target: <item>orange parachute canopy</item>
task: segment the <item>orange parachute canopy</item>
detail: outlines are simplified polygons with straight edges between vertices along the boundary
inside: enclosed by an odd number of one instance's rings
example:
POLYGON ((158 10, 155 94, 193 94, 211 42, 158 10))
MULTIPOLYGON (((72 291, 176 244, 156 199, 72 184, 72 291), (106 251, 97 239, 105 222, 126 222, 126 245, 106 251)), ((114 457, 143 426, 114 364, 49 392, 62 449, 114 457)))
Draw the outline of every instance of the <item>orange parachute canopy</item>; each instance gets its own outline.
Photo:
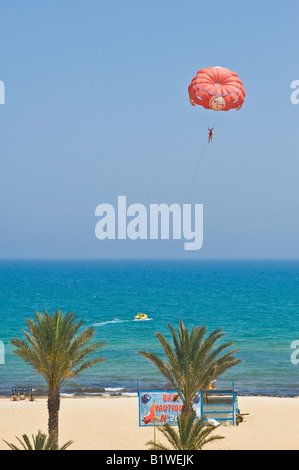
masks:
POLYGON ((217 111, 227 111, 231 109, 240 109, 243 105, 246 94, 242 83, 237 74, 229 69, 217 66, 200 69, 191 82, 188 88, 190 102, 193 106, 198 105, 202 106, 207 109, 211 109, 217 111))

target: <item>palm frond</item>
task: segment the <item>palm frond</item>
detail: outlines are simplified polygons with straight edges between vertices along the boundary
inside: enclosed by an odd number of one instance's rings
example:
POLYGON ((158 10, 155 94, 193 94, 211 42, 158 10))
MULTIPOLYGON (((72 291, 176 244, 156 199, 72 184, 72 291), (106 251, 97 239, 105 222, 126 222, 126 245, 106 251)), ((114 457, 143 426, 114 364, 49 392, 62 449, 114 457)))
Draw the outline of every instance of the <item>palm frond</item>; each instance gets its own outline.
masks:
POLYGON ((163 435, 170 445, 170 447, 163 443, 150 441, 146 444, 150 446, 150 450, 200 450, 208 443, 212 441, 225 438, 223 436, 217 435, 210 435, 216 430, 212 427, 205 426, 204 418, 198 418, 194 412, 193 412, 188 415, 180 414, 178 416, 178 428, 176 429, 167 423, 157 429, 163 434, 163 435))
POLYGON ((218 345, 218 343, 224 335, 221 328, 216 329, 208 335, 206 326, 195 326, 189 334, 188 330, 181 319, 177 331, 169 324, 167 325, 171 333, 173 342, 173 347, 161 333, 157 332, 156 336, 162 346, 166 360, 152 353, 145 351, 138 351, 139 354, 152 362, 172 385, 182 399, 184 412, 190 413, 192 409, 192 401, 195 393, 208 387, 210 382, 241 361, 233 356, 238 350, 236 349, 225 353, 234 343, 228 342, 218 345))
MULTIPOLYGON (((65 450, 74 442, 70 440, 59 448, 54 442, 55 438, 55 433, 52 432, 48 435, 43 433, 39 430, 37 434, 32 436, 32 443, 29 438, 26 434, 22 434, 22 439, 16 436, 16 438, 19 442, 24 450, 30 450, 28 451, 37 450, 65 450)), ((23 450, 12 443, 8 443, 7 441, 3 440, 10 448, 12 450, 23 450)))

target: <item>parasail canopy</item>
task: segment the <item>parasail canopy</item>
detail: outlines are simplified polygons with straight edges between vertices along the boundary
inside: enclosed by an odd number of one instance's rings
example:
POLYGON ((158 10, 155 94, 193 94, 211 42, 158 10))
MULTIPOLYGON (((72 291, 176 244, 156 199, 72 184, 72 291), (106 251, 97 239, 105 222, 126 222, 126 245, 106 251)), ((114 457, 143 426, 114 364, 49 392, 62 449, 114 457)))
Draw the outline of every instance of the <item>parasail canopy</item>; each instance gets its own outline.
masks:
POLYGON ((211 109, 215 111, 227 111, 231 109, 240 109, 243 105, 246 94, 242 83, 237 74, 229 69, 217 66, 200 69, 192 80, 188 88, 190 102, 192 106, 200 105, 207 109, 211 109))

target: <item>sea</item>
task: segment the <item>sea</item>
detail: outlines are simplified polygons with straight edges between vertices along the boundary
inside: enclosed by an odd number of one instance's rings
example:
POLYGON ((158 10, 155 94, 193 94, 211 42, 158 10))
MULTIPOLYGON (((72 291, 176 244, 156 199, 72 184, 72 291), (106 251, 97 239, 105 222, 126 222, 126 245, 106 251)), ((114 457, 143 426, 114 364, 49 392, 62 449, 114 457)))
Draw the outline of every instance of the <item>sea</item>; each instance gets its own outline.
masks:
POLYGON ((181 319, 190 331, 194 326, 206 326, 209 333, 218 328, 223 330, 224 336, 219 342, 235 342, 231 349, 237 349, 235 356, 242 361, 216 379, 217 388, 226 389, 235 388, 240 395, 284 396, 299 396, 299 366, 296 354, 296 347, 299 355, 299 260, 204 260, 0 260, 0 343, 2 354, 0 362, 0 396, 10 395, 13 387, 32 388, 36 395, 47 395, 46 383, 31 367, 14 354, 10 339, 14 337, 24 338, 23 332, 26 328, 26 319, 34 317, 35 312, 47 311, 52 314, 58 309, 65 313, 71 311, 80 319, 84 319, 84 326, 93 327, 95 332, 94 339, 107 342, 99 354, 107 360, 94 366, 68 382, 61 391, 62 396, 125 395, 135 395, 141 390, 166 390, 170 386, 152 363, 138 354, 139 350, 152 352, 163 357, 163 348, 154 333, 161 332, 171 344, 171 336, 168 323, 176 329, 181 319), (133 319, 140 311, 148 316, 147 320, 141 321, 133 319))

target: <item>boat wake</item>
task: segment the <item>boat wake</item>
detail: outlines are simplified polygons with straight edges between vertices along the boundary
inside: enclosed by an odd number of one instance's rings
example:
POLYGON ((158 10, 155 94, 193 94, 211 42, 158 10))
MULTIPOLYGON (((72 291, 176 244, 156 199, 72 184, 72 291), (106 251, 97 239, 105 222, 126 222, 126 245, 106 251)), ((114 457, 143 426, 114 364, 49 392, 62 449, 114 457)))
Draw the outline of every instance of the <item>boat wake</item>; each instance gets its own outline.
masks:
POLYGON ((135 321, 140 322, 153 320, 153 318, 145 318, 143 319, 134 319, 131 321, 135 321))
POLYGON ((95 327, 99 326, 103 326, 107 324, 121 323, 128 322, 129 322, 129 320, 125 320, 116 319, 108 321, 93 323, 92 327, 93 326, 95 327))
POLYGON ((137 319, 127 320, 116 319, 102 322, 97 322, 92 324, 93 327, 98 327, 103 326, 109 324, 113 324, 129 322, 140 322, 154 320, 151 318, 147 318, 142 320, 137 319))

